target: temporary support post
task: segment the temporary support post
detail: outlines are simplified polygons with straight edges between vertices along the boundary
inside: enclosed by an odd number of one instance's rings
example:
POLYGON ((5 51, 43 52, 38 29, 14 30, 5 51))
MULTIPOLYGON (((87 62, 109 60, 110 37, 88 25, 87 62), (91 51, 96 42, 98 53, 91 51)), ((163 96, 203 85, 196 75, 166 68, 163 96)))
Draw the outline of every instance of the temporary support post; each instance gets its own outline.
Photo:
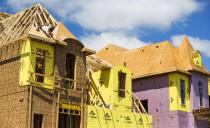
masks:
POLYGON ((82 93, 81 106, 81 119, 80 128, 84 128, 84 106, 85 108, 84 103, 84 86, 82 86, 82 93))
POLYGON ((29 99, 29 112, 28 115, 29 117, 28 120, 29 118, 28 123, 28 128, 31 128, 32 112, 32 102, 33 98, 32 100, 33 96, 33 86, 30 86, 29 96, 30 94, 29 99))
POLYGON ((57 109, 56 113, 57 111, 57 115, 56 118, 57 116, 56 123, 56 128, 59 128, 59 112, 60 98, 60 82, 59 85, 58 92, 57 105, 57 109))

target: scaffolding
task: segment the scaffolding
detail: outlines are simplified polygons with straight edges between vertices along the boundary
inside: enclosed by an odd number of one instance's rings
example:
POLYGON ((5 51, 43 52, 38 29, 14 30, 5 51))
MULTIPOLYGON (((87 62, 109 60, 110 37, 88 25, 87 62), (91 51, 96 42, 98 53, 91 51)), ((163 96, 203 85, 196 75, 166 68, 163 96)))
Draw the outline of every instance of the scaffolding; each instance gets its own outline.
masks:
MULTIPOLYGON (((53 88, 54 95, 56 91, 57 93, 56 112, 56 128, 59 128, 59 114, 62 113, 70 115, 77 115, 82 117, 83 116, 81 111, 82 111, 83 111, 84 107, 84 102, 83 97, 84 99, 83 93, 84 95, 83 89, 83 85, 81 91, 75 90, 77 89, 76 87, 77 81, 72 79, 56 76, 49 76, 37 73, 32 72, 28 72, 31 74, 29 81, 30 85, 29 83, 30 88, 29 95, 29 111, 28 115, 29 117, 28 124, 28 128, 31 128, 32 126, 31 122, 32 120, 33 98, 33 88, 38 86, 33 86, 35 85, 39 85, 39 87, 43 85, 46 85, 44 82, 37 82, 37 77, 42 77, 46 78, 47 77, 53 79, 54 83, 55 84, 49 86, 52 86, 53 88), (69 97, 72 94, 81 94, 81 101, 80 106, 81 110, 79 111, 71 110, 68 109, 67 113, 65 110, 61 109, 61 111, 60 112, 60 107, 61 91, 67 91, 67 99, 68 105, 71 105, 69 97), (67 85, 67 87, 63 87, 63 85, 67 85)), ((83 120, 81 120, 80 126, 83 128, 83 120)), ((50 84, 47 84, 48 85, 50 84)))

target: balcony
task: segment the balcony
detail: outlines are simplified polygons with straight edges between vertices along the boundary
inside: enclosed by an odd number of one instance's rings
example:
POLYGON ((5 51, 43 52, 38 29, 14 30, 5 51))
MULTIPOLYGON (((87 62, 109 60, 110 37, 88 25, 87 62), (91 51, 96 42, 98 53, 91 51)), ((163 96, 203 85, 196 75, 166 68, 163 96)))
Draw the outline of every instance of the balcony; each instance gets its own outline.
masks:
POLYGON ((28 72, 30 73, 30 76, 29 81, 30 85, 44 88, 49 89, 59 89, 69 91, 76 91, 77 89, 77 81, 75 80, 63 77, 55 76, 56 75, 50 76, 49 76, 42 74, 32 72, 28 72))

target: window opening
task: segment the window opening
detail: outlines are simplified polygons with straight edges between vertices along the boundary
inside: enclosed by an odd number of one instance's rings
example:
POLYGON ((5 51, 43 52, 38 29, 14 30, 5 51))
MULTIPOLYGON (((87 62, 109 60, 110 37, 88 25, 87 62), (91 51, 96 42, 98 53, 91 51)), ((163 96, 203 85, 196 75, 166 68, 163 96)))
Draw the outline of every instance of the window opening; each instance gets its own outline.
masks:
POLYGON ((202 82, 198 82, 199 94, 199 106, 202 107, 203 105, 203 86, 202 82))
MULTIPOLYGON (((148 100, 141 100, 141 102, 146 112, 148 113, 148 100)), ((139 107, 140 109, 140 104, 139 107)))
MULTIPOLYGON (((66 77, 73 80, 75 79, 75 63, 76 57, 75 56, 71 54, 67 54, 66 57, 66 77)), ((73 89, 74 87, 74 82, 70 81, 65 81, 65 84, 68 89, 73 89)))
POLYGON ((180 80, 180 86, 181 100, 181 105, 185 105, 185 96, 186 98, 185 93, 185 81, 184 80, 180 80))
MULTIPOLYGON (((36 62, 35 73, 42 74, 44 75, 45 73, 45 63, 46 55, 46 51, 41 49, 37 49, 36 54, 36 62)), ((44 76, 36 75, 36 81, 38 82, 42 82, 43 84, 44 80, 44 76)))
POLYGON ((119 87, 119 92, 118 90, 119 94, 118 92, 119 97, 123 97, 124 99, 125 95, 125 90, 126 92, 125 88, 126 78, 126 73, 124 73, 120 71, 119 73, 118 71, 118 75, 119 87))

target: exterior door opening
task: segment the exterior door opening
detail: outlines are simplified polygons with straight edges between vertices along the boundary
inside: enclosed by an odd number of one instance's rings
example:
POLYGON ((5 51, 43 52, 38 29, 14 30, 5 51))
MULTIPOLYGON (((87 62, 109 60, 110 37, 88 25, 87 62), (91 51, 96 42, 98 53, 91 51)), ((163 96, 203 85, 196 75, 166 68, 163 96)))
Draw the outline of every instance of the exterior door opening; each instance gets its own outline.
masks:
POLYGON ((73 115, 61 113, 59 115, 59 128, 80 128, 80 123, 81 117, 78 115, 73 115))
POLYGON ((41 114, 34 114, 34 124, 33 122, 34 126, 33 128, 42 128, 43 119, 43 115, 41 114))

